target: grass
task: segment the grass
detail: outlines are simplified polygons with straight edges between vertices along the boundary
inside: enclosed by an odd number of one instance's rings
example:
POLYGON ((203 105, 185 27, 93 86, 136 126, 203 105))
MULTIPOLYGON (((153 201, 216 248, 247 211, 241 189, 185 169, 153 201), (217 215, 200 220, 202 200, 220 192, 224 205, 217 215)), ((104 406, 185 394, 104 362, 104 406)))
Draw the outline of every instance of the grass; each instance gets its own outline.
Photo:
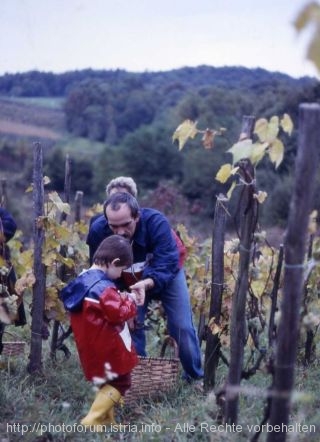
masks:
MULTIPOLYGON (((0 441, 22 441, 21 430, 25 431, 23 441, 79 441, 87 440, 91 442, 110 440, 180 442, 189 440, 227 442, 231 441, 242 442, 249 441, 253 435, 250 431, 251 426, 258 425, 263 415, 264 400, 262 395, 271 380, 261 371, 249 380, 241 383, 240 410, 237 431, 218 431, 218 410, 213 392, 205 397, 197 386, 187 384, 181 379, 171 394, 161 396, 156 400, 140 400, 128 409, 125 405, 117 410, 118 421, 122 423, 121 431, 106 434, 90 433, 85 435, 74 430, 91 405, 94 395, 91 385, 84 380, 72 338, 68 338, 68 345, 72 353, 70 359, 65 359, 60 354, 57 362, 49 358, 49 341, 43 342, 43 369, 41 374, 31 376, 26 371, 28 348, 25 355, 13 358, 1 357, 0 381, 2 386, 0 394, 0 441), (43 426, 32 432, 32 427, 38 424, 43 426)), ((292 409, 291 423, 304 423, 317 425, 320 420, 319 401, 317 396, 319 367, 317 363, 307 368, 302 367, 297 368, 297 391, 292 409)), ((313 433, 305 434, 301 432, 288 435, 288 441, 315 442, 319 440, 318 434, 313 433)), ((218 383, 222 384, 226 371, 225 367, 221 366, 218 372, 218 383)), ((27 339, 28 328, 18 330, 23 339, 27 339)), ((266 441, 266 432, 258 440, 266 441)))

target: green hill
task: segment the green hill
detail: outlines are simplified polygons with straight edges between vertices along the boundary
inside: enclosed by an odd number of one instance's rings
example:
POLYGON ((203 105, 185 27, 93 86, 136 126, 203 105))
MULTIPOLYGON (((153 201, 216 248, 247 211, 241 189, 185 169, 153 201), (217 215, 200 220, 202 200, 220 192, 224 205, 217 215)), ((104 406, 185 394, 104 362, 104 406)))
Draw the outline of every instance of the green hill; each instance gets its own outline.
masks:
MULTIPOLYGON (((187 67, 164 72, 151 72, 133 73, 122 70, 104 71, 85 70, 56 74, 45 72, 31 72, 3 75, 0 80, 0 178, 4 177, 11 181, 14 195, 18 195, 30 183, 32 170, 32 142, 40 140, 45 148, 45 171, 52 179, 52 187, 59 192, 63 190, 65 156, 70 153, 72 161, 72 191, 83 190, 87 204, 103 200, 106 181, 118 175, 131 175, 137 182, 141 198, 164 187, 170 193, 172 188, 188 202, 190 215, 198 220, 211 219, 216 194, 227 189, 213 179, 221 165, 226 162, 227 151, 238 138, 242 120, 245 115, 267 118, 288 113, 293 120, 295 129, 291 138, 284 140, 286 148, 284 161, 276 172, 269 164, 261 164, 258 178, 264 190, 268 192, 274 206, 265 211, 270 222, 277 224, 286 218, 297 141, 298 111, 300 102, 319 102, 320 96, 319 82, 315 79, 307 77, 296 79, 280 73, 240 67, 214 68, 206 65, 194 68, 187 67), (202 148, 200 139, 191 140, 183 151, 179 152, 177 146, 172 143, 172 134, 179 124, 186 119, 197 121, 199 130, 225 128, 224 137, 216 137, 214 150, 206 150, 202 148)), ((156 205, 166 207, 162 194, 158 190, 156 205)))

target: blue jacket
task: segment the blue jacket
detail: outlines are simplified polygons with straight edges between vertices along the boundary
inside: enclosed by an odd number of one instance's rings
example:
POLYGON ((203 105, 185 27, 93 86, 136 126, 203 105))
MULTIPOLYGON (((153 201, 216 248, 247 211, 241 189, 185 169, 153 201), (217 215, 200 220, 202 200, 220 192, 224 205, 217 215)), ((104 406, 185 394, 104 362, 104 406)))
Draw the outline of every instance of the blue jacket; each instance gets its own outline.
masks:
MULTIPOLYGON (((174 278, 179 270, 179 254, 176 242, 173 236, 171 227, 166 217, 159 211, 149 208, 141 208, 140 213, 140 218, 136 226, 136 230, 132 239, 132 244, 134 263, 146 262, 142 277, 145 278, 151 277, 156 285, 151 293, 156 294, 161 293, 169 282, 174 278)), ((87 242, 90 252, 90 262, 92 258, 97 248, 103 239, 113 234, 104 215, 100 215, 93 220, 90 226, 87 242)))
POLYGON ((10 240, 14 235, 16 231, 17 227, 17 226, 12 216, 5 209, 0 207, 0 239, 1 237, 1 233, 3 233, 5 241, 6 242, 10 240))

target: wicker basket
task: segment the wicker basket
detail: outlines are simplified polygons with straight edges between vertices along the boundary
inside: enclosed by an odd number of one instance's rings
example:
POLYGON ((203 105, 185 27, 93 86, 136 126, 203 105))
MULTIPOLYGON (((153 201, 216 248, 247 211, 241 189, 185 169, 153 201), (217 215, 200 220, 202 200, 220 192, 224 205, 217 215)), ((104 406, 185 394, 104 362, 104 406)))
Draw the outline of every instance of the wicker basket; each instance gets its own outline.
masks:
POLYGON ((162 393, 166 393, 172 390, 176 385, 180 370, 180 362, 178 358, 178 350, 177 345, 173 338, 167 337, 164 342, 161 350, 160 357, 139 357, 139 362, 132 372, 132 383, 131 388, 127 392, 124 399, 126 405, 131 405, 136 401, 143 398, 144 399, 154 397, 162 393), (170 346, 173 352, 173 357, 164 357, 166 349, 170 346))
POLYGON ((11 338, 8 341, 2 340, 3 348, 1 355, 9 357, 18 356, 22 354, 24 354, 25 348, 25 342, 20 340, 16 340, 18 337, 14 334, 6 331, 5 330, 4 335, 7 335, 11 338))

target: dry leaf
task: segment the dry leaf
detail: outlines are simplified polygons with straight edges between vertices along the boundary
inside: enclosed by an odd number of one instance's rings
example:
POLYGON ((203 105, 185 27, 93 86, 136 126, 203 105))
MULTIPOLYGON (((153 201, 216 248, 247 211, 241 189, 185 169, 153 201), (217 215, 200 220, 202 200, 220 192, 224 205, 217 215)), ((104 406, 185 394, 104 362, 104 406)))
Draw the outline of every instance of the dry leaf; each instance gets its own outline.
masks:
POLYGON ((205 149, 212 149, 214 145, 214 141, 215 135, 218 133, 215 131, 207 128, 202 138, 202 143, 205 149))

